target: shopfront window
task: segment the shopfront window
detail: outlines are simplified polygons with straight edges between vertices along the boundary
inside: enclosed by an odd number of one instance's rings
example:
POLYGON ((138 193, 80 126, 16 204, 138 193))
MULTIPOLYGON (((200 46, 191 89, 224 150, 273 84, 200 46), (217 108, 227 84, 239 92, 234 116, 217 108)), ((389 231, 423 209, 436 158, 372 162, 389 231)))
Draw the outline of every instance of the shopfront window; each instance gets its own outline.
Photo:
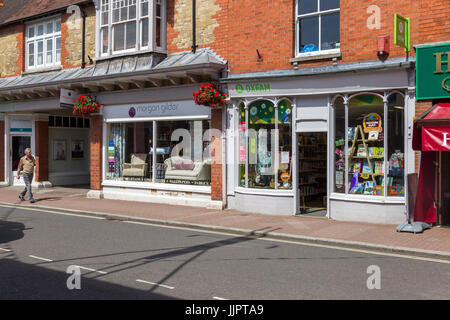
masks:
POLYGON ((188 121, 158 121, 127 123, 115 123, 108 125, 107 168, 106 179, 124 181, 143 181, 161 183, 168 183, 202 185, 210 185, 211 175, 211 152, 209 147, 210 139, 209 133, 210 125, 210 120, 188 121), (154 140, 155 129, 157 133, 154 140))
POLYGON ((358 194, 376 196, 404 196, 404 100, 402 95, 396 94, 387 96, 388 103, 384 103, 383 94, 365 94, 355 96, 348 100, 347 107, 343 102, 343 98, 337 98, 334 104, 335 120, 335 182, 334 191, 339 193, 358 194), (347 150, 347 157, 342 157, 345 153, 345 145, 347 150), (348 188, 341 188, 346 181, 348 188), (345 119, 345 110, 346 106, 348 115, 345 119), (341 173, 346 170, 343 178, 341 173), (344 135, 347 131, 346 142, 344 135), (345 127, 346 121, 349 124, 345 127))
POLYGON ((292 189, 292 168, 291 163, 292 159, 291 130, 291 116, 292 110, 290 102, 286 100, 282 100, 276 104, 272 101, 268 100, 258 100, 249 104, 246 109, 241 103, 238 110, 239 114, 239 186, 244 187, 260 189, 292 189), (248 178, 245 174, 247 165, 248 178), (244 131, 247 126, 247 132, 244 131))

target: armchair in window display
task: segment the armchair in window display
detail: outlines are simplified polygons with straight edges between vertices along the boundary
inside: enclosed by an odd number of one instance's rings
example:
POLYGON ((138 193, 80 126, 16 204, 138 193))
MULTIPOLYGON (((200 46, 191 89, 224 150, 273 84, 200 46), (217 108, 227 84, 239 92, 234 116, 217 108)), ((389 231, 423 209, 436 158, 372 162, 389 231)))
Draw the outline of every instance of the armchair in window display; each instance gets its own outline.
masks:
POLYGON ((202 161, 192 161, 191 159, 183 158, 178 156, 174 156, 165 160, 164 163, 166 168, 165 175, 165 179, 176 180, 199 181, 211 181, 211 159, 206 159, 202 161))
POLYGON ((147 154, 132 154, 130 163, 124 163, 122 169, 123 173, 123 177, 138 177, 142 179, 142 180, 146 177, 147 173, 148 166, 147 161, 147 154))

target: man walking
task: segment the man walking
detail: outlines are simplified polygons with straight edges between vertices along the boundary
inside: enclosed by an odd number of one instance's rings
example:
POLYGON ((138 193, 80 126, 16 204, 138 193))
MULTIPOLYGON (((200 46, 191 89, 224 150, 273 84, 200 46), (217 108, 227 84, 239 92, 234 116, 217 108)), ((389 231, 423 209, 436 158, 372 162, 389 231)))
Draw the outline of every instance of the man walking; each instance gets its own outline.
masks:
POLYGON ((20 172, 23 172, 23 178, 25 185, 25 189, 20 193, 19 198, 21 201, 25 201, 24 197, 28 191, 29 202, 34 203, 35 201, 33 197, 31 186, 33 178, 35 164, 35 160, 31 153, 31 149, 26 147, 25 151, 25 155, 21 158, 18 166, 17 175, 17 179, 20 179, 20 172))

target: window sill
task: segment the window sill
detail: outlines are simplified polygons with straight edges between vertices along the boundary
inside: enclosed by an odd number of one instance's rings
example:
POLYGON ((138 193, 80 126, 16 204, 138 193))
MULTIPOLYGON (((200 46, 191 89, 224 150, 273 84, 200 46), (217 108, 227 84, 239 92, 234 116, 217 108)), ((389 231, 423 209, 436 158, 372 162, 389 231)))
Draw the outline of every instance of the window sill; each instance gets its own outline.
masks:
POLYGON ((160 49, 150 50, 146 49, 148 50, 139 50, 127 51, 119 53, 112 54, 110 55, 100 56, 93 59, 96 62, 104 61, 106 60, 123 57, 136 56, 138 55, 152 53, 166 54, 168 53, 164 50, 160 49))
POLYGON ((54 71, 58 71, 62 70, 62 66, 60 65, 58 66, 47 67, 35 69, 23 71, 22 74, 23 76, 27 75, 41 73, 49 72, 54 71))
POLYGON ((346 194, 332 193, 330 196, 330 200, 350 201, 359 202, 372 203, 395 204, 405 204, 406 200, 405 201, 405 197, 390 197, 378 196, 380 197, 368 195, 346 194))
POLYGON ((341 54, 340 49, 331 49, 333 50, 320 51, 304 53, 302 53, 293 58, 290 59, 290 63, 295 65, 294 66, 298 65, 299 62, 309 61, 320 60, 329 59, 333 59, 342 57, 342 52, 341 54))

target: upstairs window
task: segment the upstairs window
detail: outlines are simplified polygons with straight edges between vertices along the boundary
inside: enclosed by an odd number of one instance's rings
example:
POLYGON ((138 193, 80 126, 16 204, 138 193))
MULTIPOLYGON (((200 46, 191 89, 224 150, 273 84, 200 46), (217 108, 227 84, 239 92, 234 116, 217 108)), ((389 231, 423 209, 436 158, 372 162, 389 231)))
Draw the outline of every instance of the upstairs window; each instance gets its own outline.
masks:
POLYGON ((98 18, 100 22, 99 39, 101 39, 99 48, 100 56, 106 56, 142 50, 157 51, 165 51, 165 30, 164 26, 165 16, 165 0, 101 0, 101 4, 98 10, 98 18))
POLYGON ((340 0, 296 0, 296 55, 300 55, 315 52, 339 51, 340 45, 340 0))
POLYGON ((56 66, 60 65, 61 57, 61 20, 59 18, 26 25, 26 69, 31 70, 56 66))

